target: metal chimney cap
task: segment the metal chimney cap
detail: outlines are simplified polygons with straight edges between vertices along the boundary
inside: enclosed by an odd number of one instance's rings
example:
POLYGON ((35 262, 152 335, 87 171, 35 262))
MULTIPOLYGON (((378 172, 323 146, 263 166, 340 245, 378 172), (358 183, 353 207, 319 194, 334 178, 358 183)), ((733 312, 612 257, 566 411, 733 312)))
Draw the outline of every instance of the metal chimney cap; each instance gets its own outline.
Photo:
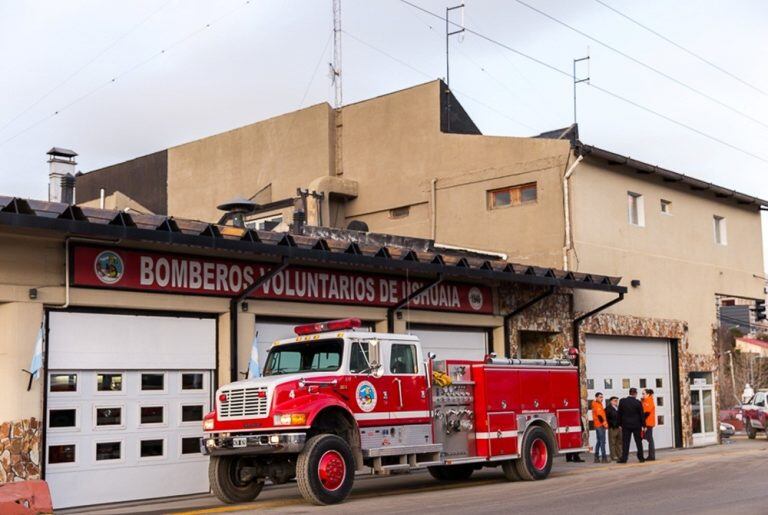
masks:
POLYGON ((254 211, 258 206, 257 204, 250 200, 241 197, 237 197, 228 201, 217 206, 217 209, 222 211, 229 212, 245 212, 245 213, 254 211))
POLYGON ((79 155, 72 150, 59 147, 52 147, 47 153, 47 155, 61 157, 73 158, 79 155))

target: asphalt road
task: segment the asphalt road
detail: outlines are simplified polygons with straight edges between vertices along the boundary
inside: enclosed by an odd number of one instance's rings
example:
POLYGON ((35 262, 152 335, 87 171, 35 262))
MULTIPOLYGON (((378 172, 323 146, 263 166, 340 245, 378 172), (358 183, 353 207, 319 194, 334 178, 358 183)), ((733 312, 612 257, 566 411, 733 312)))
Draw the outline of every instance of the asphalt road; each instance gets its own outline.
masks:
POLYGON ((457 483, 440 483, 423 473, 377 478, 359 478, 349 499, 341 505, 321 507, 306 504, 293 484, 266 488, 255 502, 237 506, 222 505, 209 496, 152 504, 137 505, 93 512, 102 514, 133 513, 151 514, 158 513, 192 514, 273 512, 278 513, 426 513, 439 512, 485 514, 508 512, 523 513, 604 514, 650 514, 687 513, 707 514, 738 513, 742 515, 768 513, 768 496, 765 479, 768 475, 768 441, 762 436, 757 440, 737 439, 734 443, 697 449, 659 452, 657 462, 618 464, 570 464, 558 459, 550 477, 546 481, 528 482, 506 482, 498 469, 486 469, 476 473, 470 480, 457 483))

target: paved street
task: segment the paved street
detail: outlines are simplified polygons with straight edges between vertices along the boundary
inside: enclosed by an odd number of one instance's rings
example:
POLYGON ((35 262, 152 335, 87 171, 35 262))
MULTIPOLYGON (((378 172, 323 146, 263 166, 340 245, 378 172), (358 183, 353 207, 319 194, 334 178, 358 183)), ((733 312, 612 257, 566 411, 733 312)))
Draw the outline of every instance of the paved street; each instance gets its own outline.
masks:
POLYGON ((319 507, 306 504, 293 484, 265 489, 256 502, 238 506, 223 505, 209 495, 169 502, 116 507, 115 509, 92 511, 91 515, 176 513, 183 514, 276 512, 281 513, 360 513, 386 511, 390 513, 433 512, 448 509, 453 513, 464 511, 476 514, 508 512, 585 514, 606 513, 639 514, 684 513, 713 514, 717 513, 766 514, 765 478, 768 473, 768 443, 762 435, 756 442, 738 438, 730 444, 699 449, 660 452, 656 463, 639 464, 636 460, 625 465, 611 464, 567 464, 561 460, 557 462, 550 478, 546 481, 509 483, 504 480, 499 471, 489 469, 478 473, 469 481, 449 484, 437 482, 425 473, 383 478, 359 478, 348 502, 337 506, 319 507))

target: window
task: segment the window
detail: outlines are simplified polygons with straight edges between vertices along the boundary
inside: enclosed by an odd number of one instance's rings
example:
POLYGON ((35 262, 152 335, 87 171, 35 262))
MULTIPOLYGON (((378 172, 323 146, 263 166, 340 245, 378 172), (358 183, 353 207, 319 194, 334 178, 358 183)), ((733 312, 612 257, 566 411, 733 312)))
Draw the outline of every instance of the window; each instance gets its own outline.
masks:
POLYGON ((107 408, 96 408, 96 426, 106 426, 121 425, 121 407, 109 407, 107 408))
POLYGON ((595 383, 594 379, 587 379, 587 389, 590 390, 594 390, 594 385, 595 383))
POLYGON ((664 214, 671 215, 671 210, 672 202, 668 200, 662 199, 660 201, 660 208, 662 213, 664 214))
POLYGON ((181 444, 181 454, 200 454, 200 438, 196 437, 183 437, 181 444))
POLYGON ((643 378, 642 377, 639 381, 639 387, 642 388, 646 388, 647 386, 647 379, 643 378))
POLYGON ((665 420, 663 415, 658 415, 657 418, 657 425, 660 426, 664 425, 665 424, 665 420))
POLYGON ((368 363, 369 355, 369 346, 368 342, 358 341, 353 341, 350 356, 350 373, 358 373, 367 371, 369 367, 368 363))
POLYGON ((727 245, 727 234, 726 219, 723 217, 715 215, 713 218, 714 226, 714 233, 715 243, 719 245, 727 245))
POLYGON ((655 382, 656 388, 663 388, 663 379, 661 378, 656 378, 655 382))
POLYGON ((283 221, 283 217, 280 213, 279 215, 272 215, 248 220, 245 224, 246 227, 251 229, 271 231, 281 224, 283 221))
POLYGON ((164 374, 160 373, 145 373, 141 375, 141 391, 160 391, 164 390, 164 374))
POLYGON ((627 192, 628 206, 628 220, 629 224, 641 227, 644 227, 644 203, 643 196, 640 194, 632 192, 627 192))
POLYGON ((403 218, 408 216, 410 212, 410 206, 405 206, 401 207, 395 208, 389 211, 389 217, 394 219, 399 218, 403 218))
POLYGON ((164 455, 164 441, 161 439, 154 439, 150 440, 142 440, 140 443, 140 457, 160 457, 164 455))
POLYGON ((102 442, 96 444, 96 461, 119 460, 121 457, 121 442, 102 442))
POLYGON ((202 421, 203 417, 203 405, 192 405, 190 406, 182 406, 182 422, 202 421))
POLYGON ((321 371, 334 371, 339 368, 343 349, 343 339, 330 339, 317 341, 292 343, 273 346, 268 354, 264 371, 265 376, 300 372, 321 371))
POLYGON ((604 388, 607 390, 609 390, 613 388, 613 382, 611 378, 608 378, 604 379, 604 388))
POLYGON ((48 446, 48 464, 74 463, 75 461, 76 453, 75 444, 66 444, 64 445, 52 445, 48 446))
POLYGON ((97 376, 97 391, 122 391, 122 374, 108 373, 98 373, 97 376))
POLYGON ((140 409, 140 424, 156 424, 164 422, 164 410, 163 406, 142 406, 140 409))
POLYGON ((203 373, 183 373, 182 376, 182 390, 203 390, 203 373))
POLYGON ((663 407, 664 405, 664 398, 662 397, 657 397, 656 400, 656 405, 659 407, 663 407))
POLYGON ((537 202, 537 184, 534 182, 525 184, 489 191, 489 209, 496 209, 533 203, 537 202))
POLYGON ((55 428, 76 427, 76 409, 51 409, 49 412, 49 428, 55 428))
POLYGON ((622 381, 622 388, 625 389, 629 389, 631 386, 630 379, 626 378, 623 378, 622 381))
POLYGON ((390 355, 390 372, 394 374, 414 374, 418 373, 416 354, 416 348, 414 345, 406 344, 392 344, 390 355))
POLYGON ((50 392, 73 392, 77 391, 77 374, 50 374, 50 392))

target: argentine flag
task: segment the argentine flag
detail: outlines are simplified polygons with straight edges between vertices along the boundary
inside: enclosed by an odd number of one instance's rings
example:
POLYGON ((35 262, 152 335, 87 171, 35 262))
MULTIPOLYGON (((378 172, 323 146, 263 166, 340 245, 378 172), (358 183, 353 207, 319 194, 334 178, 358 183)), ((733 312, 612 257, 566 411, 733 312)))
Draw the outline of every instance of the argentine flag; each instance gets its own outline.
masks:
POLYGON ((248 369, 248 379, 252 378, 256 378, 260 377, 260 372, 258 354, 258 331, 255 332, 252 343, 252 347, 248 369))
POLYGON ((43 339, 44 335, 43 328, 42 324, 41 324, 37 337, 35 344, 34 355, 33 355, 29 371, 32 375, 32 379, 38 379, 43 365, 43 339))

